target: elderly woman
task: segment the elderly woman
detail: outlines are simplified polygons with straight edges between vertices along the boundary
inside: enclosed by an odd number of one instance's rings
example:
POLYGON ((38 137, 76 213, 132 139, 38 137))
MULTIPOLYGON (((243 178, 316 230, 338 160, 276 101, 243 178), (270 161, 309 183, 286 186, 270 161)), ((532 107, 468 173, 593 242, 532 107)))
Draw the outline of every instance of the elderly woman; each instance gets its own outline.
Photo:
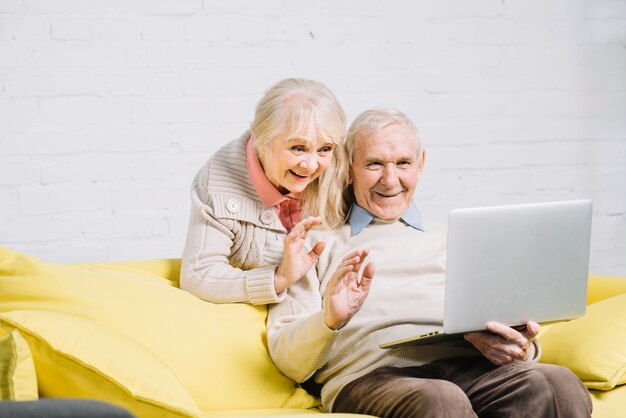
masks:
POLYGON ((219 150, 201 167, 192 184, 192 205, 186 246, 183 254, 180 282, 181 288, 205 300, 216 303, 245 302, 256 304, 276 303, 284 298, 284 290, 301 277, 314 265, 325 244, 320 243, 309 252, 304 249, 303 242, 309 229, 320 224, 328 228, 338 227, 343 221, 342 190, 346 181, 347 164, 343 144, 345 136, 345 114, 334 94, 322 83, 303 79, 285 79, 270 88, 258 103, 251 129, 219 150))

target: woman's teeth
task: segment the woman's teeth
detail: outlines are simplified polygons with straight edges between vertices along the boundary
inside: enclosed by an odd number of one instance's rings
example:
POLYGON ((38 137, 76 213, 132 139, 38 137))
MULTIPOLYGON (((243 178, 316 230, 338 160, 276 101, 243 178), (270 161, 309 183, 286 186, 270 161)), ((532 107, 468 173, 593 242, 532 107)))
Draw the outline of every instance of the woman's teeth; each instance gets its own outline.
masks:
POLYGON ((292 170, 289 171, 296 176, 301 178, 305 178, 309 176, 306 175, 303 175, 299 174, 292 170))

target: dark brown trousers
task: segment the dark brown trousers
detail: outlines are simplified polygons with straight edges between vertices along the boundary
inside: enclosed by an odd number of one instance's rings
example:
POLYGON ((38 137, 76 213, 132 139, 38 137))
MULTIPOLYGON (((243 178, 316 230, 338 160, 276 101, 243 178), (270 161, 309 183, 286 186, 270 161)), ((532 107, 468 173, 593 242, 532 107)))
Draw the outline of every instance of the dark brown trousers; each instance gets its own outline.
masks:
POLYGON ((498 417, 567 418, 590 417, 592 408, 591 400, 588 392, 580 380, 567 368, 546 364, 516 361, 502 366, 495 366, 486 359, 472 357, 440 360, 423 366, 402 368, 386 367, 380 368, 351 382, 340 391, 333 405, 332 412, 368 414, 383 418, 425 418, 498 417))

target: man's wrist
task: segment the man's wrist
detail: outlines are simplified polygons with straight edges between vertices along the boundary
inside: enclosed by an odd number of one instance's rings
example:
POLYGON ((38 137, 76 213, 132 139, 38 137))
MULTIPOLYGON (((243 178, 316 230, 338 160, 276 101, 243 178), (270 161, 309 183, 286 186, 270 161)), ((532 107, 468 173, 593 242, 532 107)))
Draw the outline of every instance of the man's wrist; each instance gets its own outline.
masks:
POLYGON ((329 318, 325 311, 323 317, 324 322, 328 328, 334 331, 338 331, 340 329, 344 326, 345 326, 345 323, 341 323, 340 321, 336 321, 331 318, 329 318))

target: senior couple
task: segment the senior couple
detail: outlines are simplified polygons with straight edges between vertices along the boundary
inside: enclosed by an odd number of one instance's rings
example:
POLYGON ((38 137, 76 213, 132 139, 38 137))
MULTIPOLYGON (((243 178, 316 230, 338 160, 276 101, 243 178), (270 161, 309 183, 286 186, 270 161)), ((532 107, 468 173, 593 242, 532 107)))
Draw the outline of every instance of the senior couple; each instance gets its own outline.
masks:
POLYGON ((181 288, 213 303, 243 302, 269 305, 267 332, 270 355, 283 373, 298 382, 313 382, 321 387, 322 403, 327 411, 366 414, 385 417, 589 417, 592 409, 589 394, 578 378, 566 368, 538 363, 540 349, 534 339, 540 326, 530 321, 522 333, 500 323, 490 323, 489 332, 466 333, 464 344, 411 347, 387 350, 379 348, 380 343, 432 330, 442 323, 445 280, 445 234, 426 229, 413 199, 426 157, 415 125, 399 110, 366 110, 353 121, 346 135, 344 113, 334 94, 322 83, 301 79, 285 79, 269 89, 258 104, 250 129, 213 155, 196 175, 192 188, 192 209, 181 274, 181 288))

